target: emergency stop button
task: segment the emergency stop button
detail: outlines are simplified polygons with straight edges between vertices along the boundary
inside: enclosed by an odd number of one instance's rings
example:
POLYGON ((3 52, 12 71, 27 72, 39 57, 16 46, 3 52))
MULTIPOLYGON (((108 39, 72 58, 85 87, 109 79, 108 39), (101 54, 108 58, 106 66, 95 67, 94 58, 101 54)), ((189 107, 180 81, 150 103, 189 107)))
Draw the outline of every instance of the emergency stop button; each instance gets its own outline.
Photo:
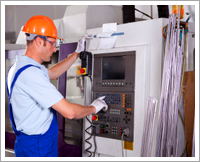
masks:
POLYGON ((81 74, 86 74, 86 68, 81 68, 80 71, 81 74))
POLYGON ((98 121, 98 115, 93 115, 92 118, 93 121, 98 121))

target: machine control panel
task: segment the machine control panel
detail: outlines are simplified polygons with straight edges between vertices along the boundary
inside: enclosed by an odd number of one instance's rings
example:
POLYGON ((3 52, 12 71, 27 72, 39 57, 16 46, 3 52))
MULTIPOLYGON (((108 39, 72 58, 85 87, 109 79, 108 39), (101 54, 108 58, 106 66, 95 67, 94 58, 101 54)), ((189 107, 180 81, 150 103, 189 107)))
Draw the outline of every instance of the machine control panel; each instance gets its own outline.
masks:
POLYGON ((104 137, 116 139, 121 139, 123 131, 125 128, 129 128, 130 132, 128 136, 126 138, 127 141, 133 141, 133 129, 134 109, 134 93, 130 93, 126 94, 122 93, 96 93, 94 98, 98 98, 101 96, 106 96, 104 99, 108 106, 108 111, 104 112, 102 109, 99 113, 92 116, 92 121, 95 126, 96 127, 92 130, 94 135, 104 137))
POLYGON ((121 140, 125 129, 130 131, 124 136, 124 140, 129 141, 133 141, 134 123, 134 97, 135 91, 134 93, 135 85, 135 51, 131 52, 126 52, 103 54, 98 54, 94 55, 94 63, 93 86, 93 100, 105 95, 104 99, 108 106, 108 110, 104 111, 102 110, 96 114, 92 116, 93 132, 92 130, 93 135, 108 138, 116 139, 121 140))

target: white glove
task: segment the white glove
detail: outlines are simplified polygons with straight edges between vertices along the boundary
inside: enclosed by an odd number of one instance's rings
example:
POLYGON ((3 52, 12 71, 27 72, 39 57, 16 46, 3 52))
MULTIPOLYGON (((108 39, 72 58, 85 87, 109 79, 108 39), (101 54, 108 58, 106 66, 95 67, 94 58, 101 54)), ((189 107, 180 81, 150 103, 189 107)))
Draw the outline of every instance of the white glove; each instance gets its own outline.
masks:
POLYGON ((98 98, 91 103, 91 105, 95 107, 96 109, 95 115, 97 113, 102 109, 104 110, 102 111, 107 111, 108 110, 108 106, 104 100, 102 100, 106 97, 104 96, 102 96, 98 98))
POLYGON ((78 42, 77 48, 75 52, 79 53, 83 51, 84 51, 85 45, 85 39, 91 39, 92 37, 92 35, 84 35, 78 42))

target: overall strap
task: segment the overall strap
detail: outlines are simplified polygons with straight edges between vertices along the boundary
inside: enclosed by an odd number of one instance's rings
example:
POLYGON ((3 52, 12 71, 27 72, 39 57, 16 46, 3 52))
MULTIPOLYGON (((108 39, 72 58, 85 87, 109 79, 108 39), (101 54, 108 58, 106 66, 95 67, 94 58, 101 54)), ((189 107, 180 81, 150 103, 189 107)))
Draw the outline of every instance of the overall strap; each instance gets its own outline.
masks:
MULTIPOLYGON (((20 133, 16 130, 16 126, 14 120, 11 101, 11 96, 13 88, 18 77, 21 73, 22 72, 26 69, 32 66, 36 67, 40 69, 40 67, 30 64, 29 64, 27 65, 26 65, 18 70, 15 75, 13 80, 11 84, 10 91, 9 93, 7 81, 6 79, 7 94, 8 92, 9 102, 9 114, 11 122, 12 127, 14 131, 16 134, 17 135, 20 133)), ((8 77, 7 78, 8 80, 8 77)))

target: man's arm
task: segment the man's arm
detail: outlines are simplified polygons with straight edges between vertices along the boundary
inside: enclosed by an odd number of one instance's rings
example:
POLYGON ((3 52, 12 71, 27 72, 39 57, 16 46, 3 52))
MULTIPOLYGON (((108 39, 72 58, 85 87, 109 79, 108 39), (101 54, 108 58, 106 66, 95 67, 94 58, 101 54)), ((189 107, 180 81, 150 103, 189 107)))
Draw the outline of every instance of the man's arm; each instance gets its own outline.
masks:
POLYGON ((79 55, 79 53, 75 52, 68 57, 55 65, 49 69, 48 70, 48 74, 50 79, 56 79, 69 69, 71 66, 77 59, 79 55))
POLYGON ((90 106, 83 106, 78 104, 70 103, 65 99, 64 98, 62 99, 58 102, 52 106, 52 108, 59 112, 62 115, 66 118, 71 119, 78 119, 82 118, 91 114, 95 114, 99 112, 102 108, 104 112, 108 110, 108 106, 104 100, 105 96, 101 96, 93 101, 90 106))
POLYGON ((83 106, 78 104, 70 103, 65 99, 64 98, 62 99, 58 102, 52 106, 52 108, 59 112, 63 117, 70 119, 79 119, 94 113, 96 112, 96 108, 93 106, 83 106))

